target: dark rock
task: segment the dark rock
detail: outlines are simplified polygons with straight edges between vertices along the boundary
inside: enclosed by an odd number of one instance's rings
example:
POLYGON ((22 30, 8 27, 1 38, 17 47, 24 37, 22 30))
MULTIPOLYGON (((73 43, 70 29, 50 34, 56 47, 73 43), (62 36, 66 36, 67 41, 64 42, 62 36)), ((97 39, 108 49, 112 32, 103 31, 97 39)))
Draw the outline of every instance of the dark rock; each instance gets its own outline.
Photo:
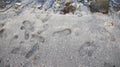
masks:
POLYGON ((100 12, 104 14, 107 14, 109 10, 109 0, 96 0, 98 1, 91 2, 89 6, 91 12, 100 12))
POLYGON ((73 6, 72 7, 71 2, 68 2, 64 5, 66 5, 64 8, 62 12, 65 14, 70 13, 70 12, 74 14, 74 13, 76 9, 77 8, 73 6))

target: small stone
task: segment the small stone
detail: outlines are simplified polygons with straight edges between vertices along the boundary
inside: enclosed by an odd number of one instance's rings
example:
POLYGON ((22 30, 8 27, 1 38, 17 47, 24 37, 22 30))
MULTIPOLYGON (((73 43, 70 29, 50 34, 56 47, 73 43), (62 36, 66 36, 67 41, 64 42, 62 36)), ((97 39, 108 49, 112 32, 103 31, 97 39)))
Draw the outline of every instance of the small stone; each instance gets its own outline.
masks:
POLYGON ((94 2, 91 2, 89 6, 90 10, 90 11, 94 13, 95 12, 100 12, 104 14, 107 14, 109 10, 109 0, 98 0, 94 2))
POLYGON ((63 10, 64 14, 70 13, 74 14, 75 10, 76 12, 76 7, 72 6, 71 3, 72 2, 68 2, 64 5, 66 5, 63 10))
POLYGON ((104 25, 110 28, 114 28, 115 26, 114 22, 105 22, 105 24, 104 25))
POLYGON ((19 3, 14 3, 18 6, 21 6, 23 4, 19 3))

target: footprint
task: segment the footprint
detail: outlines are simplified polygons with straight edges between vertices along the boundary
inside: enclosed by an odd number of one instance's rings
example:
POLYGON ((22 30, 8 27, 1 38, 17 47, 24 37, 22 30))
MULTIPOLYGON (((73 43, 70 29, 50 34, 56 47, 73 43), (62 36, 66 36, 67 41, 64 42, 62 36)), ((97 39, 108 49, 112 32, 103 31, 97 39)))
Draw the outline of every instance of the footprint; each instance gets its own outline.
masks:
POLYGON ((18 47, 16 47, 12 49, 11 53, 14 54, 18 54, 20 52, 20 48, 18 47))
POLYGON ((52 16, 53 15, 47 14, 42 14, 40 15, 36 14, 36 16, 39 20, 40 18, 43 23, 44 23, 48 21, 52 16))
POLYGON ((32 36, 31 41, 44 43, 45 42, 45 38, 42 36, 40 36, 36 34, 32 34, 32 36))
POLYGON ((14 35, 14 39, 18 39, 18 35, 14 35))
POLYGON ((16 55, 25 56, 27 52, 26 47, 20 46, 16 47, 13 47, 11 51, 10 52, 11 54, 16 55))
POLYGON ((4 67, 4 61, 2 57, 0 57, 0 67, 4 67))
POLYGON ((43 42, 45 42, 45 38, 41 36, 39 36, 39 42, 45 43, 43 42))
POLYGON ((5 62, 4 67, 10 67, 10 59, 5 59, 4 62, 5 62))
POLYGON ((38 49, 39 51, 39 44, 37 43, 29 50, 31 51, 27 51, 29 52, 25 55, 25 59, 26 57, 27 59, 31 57, 38 49))
POLYGON ((5 31, 5 29, 1 29, 0 32, 0 36, 1 38, 5 35, 3 35, 5 31))
POLYGON ((20 29, 23 30, 26 28, 23 26, 21 26, 20 29))
POLYGON ((4 33, 5 29, 1 29, 0 31, 0 35, 2 35, 4 33))
POLYGON ((10 64, 6 64, 5 67, 10 67, 10 64))
POLYGON ((93 43, 95 42, 86 42, 80 47, 79 52, 80 56, 87 56, 91 57, 96 49, 97 49, 97 46, 93 43))
POLYGON ((0 58, 0 67, 10 67, 10 63, 9 60, 6 60, 2 58, 0 58))
POLYGON ((59 31, 54 32, 53 35, 54 36, 58 36, 56 35, 61 36, 65 36, 70 35, 72 31, 70 30, 72 29, 67 28, 59 31))
POLYGON ((26 43, 24 41, 20 41, 19 44, 21 44, 26 43))
POLYGON ((23 26, 20 27, 21 30, 25 30, 24 29, 28 31, 33 32, 34 30, 34 28, 33 23, 28 20, 26 20, 22 22, 23 26))
POLYGON ((29 32, 27 31, 25 31, 24 36, 25 40, 28 40, 30 36, 29 37, 29 32))
POLYGON ((110 64, 112 63, 108 63, 104 62, 104 67, 115 67, 117 66, 110 64))
POLYGON ((48 16, 43 19, 41 19, 43 23, 47 22, 49 20, 50 16, 48 16))
POLYGON ((44 24, 43 27, 46 31, 49 27, 49 25, 48 24, 44 24))
POLYGON ((5 25, 5 23, 0 23, 0 28, 3 28, 5 25))
POLYGON ((35 55, 33 59, 35 60, 39 60, 40 58, 40 56, 39 55, 35 55))
POLYGON ((32 64, 27 62, 27 63, 24 64, 23 67, 32 67, 32 64))

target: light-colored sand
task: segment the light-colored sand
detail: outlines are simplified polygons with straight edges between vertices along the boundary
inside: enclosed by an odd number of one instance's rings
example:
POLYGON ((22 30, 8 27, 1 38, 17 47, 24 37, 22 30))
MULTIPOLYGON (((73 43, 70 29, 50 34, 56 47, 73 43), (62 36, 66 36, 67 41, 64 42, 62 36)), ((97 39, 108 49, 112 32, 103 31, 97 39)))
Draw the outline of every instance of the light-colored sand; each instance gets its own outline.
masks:
POLYGON ((111 19, 108 15, 98 14, 91 14, 89 13, 81 12, 82 15, 79 17, 75 15, 67 14, 69 15, 63 15, 53 14, 49 12, 46 12, 32 8, 26 8, 23 12, 18 15, 12 11, 12 10, 7 13, 1 13, 0 16, 0 67, 119 67, 120 65, 120 23, 119 19, 111 19))

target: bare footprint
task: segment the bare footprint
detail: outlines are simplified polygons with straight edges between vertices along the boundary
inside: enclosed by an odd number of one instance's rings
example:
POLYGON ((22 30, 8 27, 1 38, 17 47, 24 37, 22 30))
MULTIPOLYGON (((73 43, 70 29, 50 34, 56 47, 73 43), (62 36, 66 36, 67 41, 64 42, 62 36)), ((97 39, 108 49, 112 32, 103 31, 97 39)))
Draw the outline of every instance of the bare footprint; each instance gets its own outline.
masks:
POLYGON ((43 14, 39 15, 37 14, 36 16, 39 20, 40 18, 43 23, 44 23, 48 21, 52 16, 53 15, 47 14, 43 14))
POLYGON ((7 36, 6 32, 5 34, 5 29, 3 28, 1 29, 0 30, 0 37, 2 38, 7 36))
POLYGON ((32 67, 32 64, 27 62, 28 63, 24 63, 23 67, 32 67))
POLYGON ((18 54, 20 51, 20 47, 16 47, 12 49, 11 53, 14 54, 18 54))
POLYGON ((32 34, 31 41, 44 43, 45 42, 45 38, 42 36, 40 36, 36 34, 32 34))
POLYGON ((2 57, 0 57, 0 67, 4 67, 4 61, 2 57))
POLYGON ((26 20, 21 23, 24 25, 19 28, 22 30, 26 30, 32 32, 34 31, 34 28, 33 23, 28 20, 26 20))
POLYGON ((23 26, 20 27, 21 30, 25 30, 25 27, 23 26))
POLYGON ((64 36, 69 35, 72 33, 71 29, 67 28, 59 31, 54 32, 53 35, 54 36, 58 36, 56 35, 60 36, 64 36))
POLYGON ((0 61, 0 67, 10 67, 10 59, 6 58, 2 58, 1 56, 0 61))
POLYGON ((26 31, 25 30, 24 35, 25 40, 28 40, 30 36, 29 37, 29 33, 30 32, 26 31))
POLYGON ((45 18, 41 19, 43 23, 47 22, 49 20, 50 16, 46 16, 45 18))
POLYGON ((26 59, 27 57, 27 59, 31 57, 38 49, 39 51, 39 44, 37 42, 28 52, 25 56, 26 59))
POLYGON ((0 28, 3 28, 5 25, 5 23, 0 23, 0 28))
POLYGON ((110 64, 112 63, 108 63, 104 62, 104 67, 115 67, 117 66, 110 64))
POLYGON ((19 36, 18 35, 14 35, 14 39, 18 39, 19 36))
POLYGON ((48 24, 44 24, 43 27, 43 29, 42 30, 38 30, 37 33, 37 34, 41 35, 40 34, 46 31, 49 27, 49 25, 48 24))
POLYGON ((80 56, 86 56, 91 57, 96 49, 97 49, 97 46, 93 43, 95 42, 86 42, 80 47, 79 52, 80 56))
POLYGON ((5 29, 1 29, 0 32, 0 37, 2 37, 3 32, 4 34, 5 29))

